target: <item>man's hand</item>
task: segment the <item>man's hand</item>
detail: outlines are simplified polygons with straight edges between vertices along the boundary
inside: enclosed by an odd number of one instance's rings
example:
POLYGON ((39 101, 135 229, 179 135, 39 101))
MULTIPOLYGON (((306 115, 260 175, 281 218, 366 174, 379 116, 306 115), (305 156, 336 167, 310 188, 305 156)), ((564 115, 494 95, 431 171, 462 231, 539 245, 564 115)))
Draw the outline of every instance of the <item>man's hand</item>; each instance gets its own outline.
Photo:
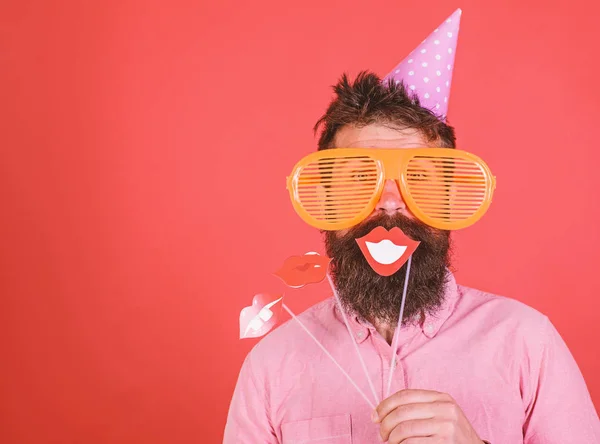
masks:
POLYGON ((456 402, 450 395, 434 391, 406 389, 396 393, 381 402, 373 413, 372 417, 374 422, 380 423, 380 434, 383 441, 392 444, 422 444, 435 443, 462 444, 482 444, 483 442, 479 437, 456 402))

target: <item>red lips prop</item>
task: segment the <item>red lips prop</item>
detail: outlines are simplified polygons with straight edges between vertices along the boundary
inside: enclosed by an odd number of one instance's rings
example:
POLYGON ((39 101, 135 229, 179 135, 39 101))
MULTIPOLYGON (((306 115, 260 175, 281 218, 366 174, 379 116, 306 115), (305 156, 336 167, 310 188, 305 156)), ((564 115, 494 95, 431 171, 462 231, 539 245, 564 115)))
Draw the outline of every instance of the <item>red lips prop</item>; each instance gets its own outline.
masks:
POLYGON ((322 256, 317 253, 311 252, 300 256, 293 256, 286 259, 283 265, 279 270, 275 272, 275 275, 282 279, 287 285, 293 288, 299 288, 308 284, 321 282, 326 276, 329 264, 331 259, 325 256, 322 256))
POLYGON ((373 270, 380 275, 385 276, 389 276, 397 272, 414 252, 421 242, 409 238, 400 228, 395 227, 388 231, 383 226, 378 226, 365 236, 355 239, 367 261, 373 270))

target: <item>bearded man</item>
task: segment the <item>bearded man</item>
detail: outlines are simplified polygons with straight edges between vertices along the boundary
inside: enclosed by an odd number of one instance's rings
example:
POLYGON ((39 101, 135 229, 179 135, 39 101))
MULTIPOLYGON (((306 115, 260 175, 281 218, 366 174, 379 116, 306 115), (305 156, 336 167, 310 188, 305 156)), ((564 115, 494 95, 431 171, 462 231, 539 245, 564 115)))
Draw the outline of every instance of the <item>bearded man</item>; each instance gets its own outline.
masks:
MULTIPOLYGON (((452 443, 457 444, 537 444, 600 443, 600 422, 579 368, 557 330, 545 315, 518 301, 458 285, 451 271, 451 230, 433 226, 451 227, 449 211, 427 212, 427 196, 421 195, 422 206, 414 211, 416 190, 428 190, 426 170, 423 176, 394 180, 396 173, 388 170, 368 215, 339 229, 322 229, 358 206, 362 207, 360 193, 354 193, 340 205, 331 202, 344 194, 331 189, 332 175, 327 176, 323 198, 330 206, 325 218, 313 217, 312 223, 323 230, 327 255, 331 258, 331 276, 341 304, 332 296, 301 314, 298 318, 367 394, 369 385, 353 349, 357 346, 379 401, 373 411, 297 323, 289 321, 261 340, 244 361, 230 407, 224 443, 363 444, 380 442, 412 444, 452 443), (360 239, 368 238, 381 226, 388 233, 398 229, 417 246, 410 261, 391 273, 379 271, 391 263, 378 248, 361 248, 360 239), (422 180, 425 185, 408 190, 405 181, 422 180), (402 316, 395 349, 394 335, 402 308, 402 316), (404 299, 403 292, 408 276, 408 291, 404 299), (386 396, 388 378, 392 393, 386 396), (393 356, 398 365, 390 367, 393 356)), ((363 164, 368 152, 399 157, 416 149, 455 149, 455 130, 438 114, 448 99, 431 104, 430 95, 413 87, 410 77, 417 60, 406 59, 407 83, 390 77, 383 80, 371 72, 361 72, 353 82, 344 75, 334 88, 335 97, 314 129, 320 132, 319 150, 335 156, 336 150, 360 149, 363 164)), ((367 184, 373 175, 369 169, 343 177, 367 184)), ((333 162, 322 157, 319 168, 333 162)), ((303 205, 306 214, 311 207, 311 201, 303 205)), ((458 206, 461 215, 469 205, 458 206)))

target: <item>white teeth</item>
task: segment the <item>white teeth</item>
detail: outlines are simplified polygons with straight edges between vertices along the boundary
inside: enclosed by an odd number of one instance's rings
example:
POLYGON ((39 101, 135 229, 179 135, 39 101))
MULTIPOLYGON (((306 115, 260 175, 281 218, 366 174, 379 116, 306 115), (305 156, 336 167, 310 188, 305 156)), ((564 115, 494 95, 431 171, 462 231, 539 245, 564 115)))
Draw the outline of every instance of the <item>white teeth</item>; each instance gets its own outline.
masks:
POLYGON ((385 239, 377 243, 374 243, 366 241, 366 245, 372 257, 379 263, 386 265, 394 263, 403 255, 407 248, 407 246, 398 246, 388 239, 385 239))

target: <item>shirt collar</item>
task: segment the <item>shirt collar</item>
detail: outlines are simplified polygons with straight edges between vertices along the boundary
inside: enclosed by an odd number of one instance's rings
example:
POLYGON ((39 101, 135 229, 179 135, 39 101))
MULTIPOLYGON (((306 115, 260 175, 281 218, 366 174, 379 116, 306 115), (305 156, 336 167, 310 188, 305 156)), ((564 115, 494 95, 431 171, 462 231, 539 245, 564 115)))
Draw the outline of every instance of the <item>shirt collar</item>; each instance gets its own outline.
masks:
POLYGON ((422 320, 421 327, 425 335, 429 338, 433 338, 438 332, 454 310, 459 296, 458 287, 453 273, 449 270, 447 270, 444 294, 444 299, 438 310, 431 314, 426 314, 422 320))
POLYGON ((334 296, 334 313, 336 318, 342 323, 344 323, 343 315, 345 314, 348 324, 350 331, 357 343, 361 343, 365 341, 371 332, 375 331, 375 328, 367 321, 360 321, 356 313, 347 309, 342 313, 338 304, 334 296))
MULTIPOLYGON (((418 315, 420 318, 418 324, 425 335, 429 338, 435 337, 438 332, 454 310, 459 296, 457 283, 453 274, 450 270, 447 270, 447 278, 445 286, 443 303, 434 313, 428 314, 422 313, 418 315)), ((360 321, 355 313, 344 309, 350 329, 355 339, 359 343, 364 342, 370 334, 376 331, 375 327, 367 321, 360 321)), ((335 313, 340 322, 344 323, 343 317, 336 302, 335 307, 335 313)))

